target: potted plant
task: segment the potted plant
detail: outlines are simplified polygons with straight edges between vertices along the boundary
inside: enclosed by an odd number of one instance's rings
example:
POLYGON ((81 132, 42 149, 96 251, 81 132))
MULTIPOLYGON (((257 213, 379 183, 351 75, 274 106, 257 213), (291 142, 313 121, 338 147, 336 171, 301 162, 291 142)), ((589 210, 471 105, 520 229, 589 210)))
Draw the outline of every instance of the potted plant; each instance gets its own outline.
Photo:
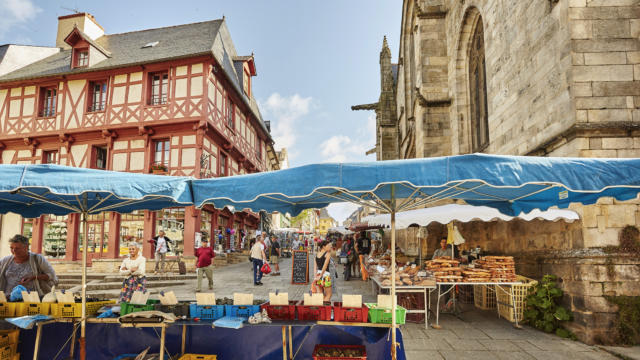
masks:
POLYGON ((168 168, 163 164, 152 164, 151 167, 151 172, 154 174, 165 174, 168 172, 168 168))

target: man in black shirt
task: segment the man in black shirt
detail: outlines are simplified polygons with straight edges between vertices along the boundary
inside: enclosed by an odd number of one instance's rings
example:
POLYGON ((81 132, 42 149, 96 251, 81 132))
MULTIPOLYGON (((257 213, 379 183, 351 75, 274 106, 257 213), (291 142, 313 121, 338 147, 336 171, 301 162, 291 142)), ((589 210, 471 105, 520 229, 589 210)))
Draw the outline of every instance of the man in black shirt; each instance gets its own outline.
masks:
POLYGON ((272 235, 271 245, 270 250, 270 261, 273 266, 274 264, 274 270, 275 270, 272 274, 272 276, 276 276, 280 275, 279 267, 279 263, 280 251, 281 251, 280 246, 278 239, 275 235, 272 235))

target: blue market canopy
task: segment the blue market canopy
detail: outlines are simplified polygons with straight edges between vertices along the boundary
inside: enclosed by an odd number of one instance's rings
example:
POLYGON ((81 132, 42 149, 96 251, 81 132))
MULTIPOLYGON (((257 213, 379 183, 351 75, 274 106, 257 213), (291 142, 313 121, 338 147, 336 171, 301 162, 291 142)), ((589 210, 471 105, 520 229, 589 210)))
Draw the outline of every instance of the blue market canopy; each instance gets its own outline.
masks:
POLYGON ((137 209, 155 210, 171 207, 193 205, 188 178, 129 173, 70 167, 55 165, 0 165, 0 213, 12 212, 29 218, 47 214, 62 215, 73 213, 93 214, 108 211, 127 213, 137 209))
POLYGON ((601 159, 504 156, 473 154, 457 156, 362 163, 329 163, 304 166, 277 171, 215 179, 193 180, 194 203, 200 207, 208 203, 218 208, 232 206, 237 209, 276 211, 295 215, 306 208, 321 208, 335 202, 351 202, 364 204, 390 213, 391 207, 392 188, 396 199, 402 199, 393 210, 400 211, 424 207, 443 199, 461 199, 472 205, 481 205, 493 207, 508 215, 516 215, 536 209, 545 210, 552 206, 566 208, 571 203, 593 204, 601 197, 612 197, 618 200, 634 199, 640 191, 640 159, 601 159))

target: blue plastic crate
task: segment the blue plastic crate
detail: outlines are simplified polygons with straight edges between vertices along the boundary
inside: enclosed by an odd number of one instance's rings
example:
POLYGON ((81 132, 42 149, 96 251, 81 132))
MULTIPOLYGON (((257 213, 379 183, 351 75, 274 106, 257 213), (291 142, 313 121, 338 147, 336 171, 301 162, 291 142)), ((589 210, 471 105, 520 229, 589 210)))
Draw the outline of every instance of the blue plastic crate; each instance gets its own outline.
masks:
POLYGON ((204 305, 190 304, 190 318, 199 318, 203 320, 216 320, 223 317, 225 313, 225 305, 204 305))
POLYGON ((235 317, 242 317, 247 319, 254 314, 260 312, 260 305, 225 305, 225 310, 226 316, 235 317))

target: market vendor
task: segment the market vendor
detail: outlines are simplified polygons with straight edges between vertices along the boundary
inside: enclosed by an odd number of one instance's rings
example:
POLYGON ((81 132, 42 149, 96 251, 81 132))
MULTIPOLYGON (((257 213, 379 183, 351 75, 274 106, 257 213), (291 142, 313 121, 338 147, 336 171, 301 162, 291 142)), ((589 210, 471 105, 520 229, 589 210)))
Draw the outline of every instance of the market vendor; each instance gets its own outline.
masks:
POLYGON ((436 249, 433 255, 432 259, 440 258, 443 257, 452 258, 452 249, 447 243, 447 238, 443 237, 440 242, 440 248, 436 249))
POLYGON ((0 259, 0 289, 8 296, 16 286, 21 285, 30 291, 37 291, 40 297, 50 292, 52 287, 58 284, 58 279, 53 268, 43 255, 29 252, 29 239, 19 234, 9 239, 10 250, 12 255, 0 259))
POLYGON ((120 302, 129 302, 132 296, 135 291, 146 291, 146 260, 143 256, 139 254, 140 244, 136 242, 130 242, 128 248, 129 252, 129 256, 124 259, 120 267, 120 274, 126 278, 123 281, 120 298, 120 302))

